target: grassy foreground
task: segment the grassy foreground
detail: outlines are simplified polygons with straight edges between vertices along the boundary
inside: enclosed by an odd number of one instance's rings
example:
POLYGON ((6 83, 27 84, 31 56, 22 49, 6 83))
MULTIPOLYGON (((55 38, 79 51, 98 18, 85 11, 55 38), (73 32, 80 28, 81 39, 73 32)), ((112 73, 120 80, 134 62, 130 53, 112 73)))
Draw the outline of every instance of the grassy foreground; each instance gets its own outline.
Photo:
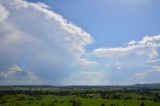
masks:
POLYGON ((0 102, 0 106, 73 106, 73 100, 77 101, 79 103, 75 106, 108 106, 141 106, 142 101, 144 104, 144 106, 160 106, 160 102, 155 102, 151 100, 130 100, 116 99, 118 100, 111 99, 93 98, 84 98, 72 96, 62 96, 46 95, 32 96, 24 94, 12 94, 14 95, 8 94, 10 95, 5 95, 1 97, 0 102))
POLYGON ((0 106, 160 106, 160 88, 158 87, 108 87, 59 87, 61 88, 55 87, 31 87, 33 86, 25 87, 10 87, 6 86, 8 87, 0 87, 0 106))

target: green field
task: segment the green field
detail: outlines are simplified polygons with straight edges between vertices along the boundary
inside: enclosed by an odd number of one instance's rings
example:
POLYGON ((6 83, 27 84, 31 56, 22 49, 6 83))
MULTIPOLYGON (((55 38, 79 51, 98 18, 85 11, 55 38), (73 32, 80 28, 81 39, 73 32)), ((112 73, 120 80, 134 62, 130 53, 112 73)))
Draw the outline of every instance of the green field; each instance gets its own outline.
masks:
POLYGON ((102 106, 100 105, 105 104, 107 106, 112 106, 112 104, 116 106, 140 106, 141 102, 144 102, 145 106, 160 106, 160 102, 155 102, 151 100, 125 100, 121 99, 115 100, 111 99, 93 98, 84 98, 72 96, 63 96, 45 95, 35 96, 31 96, 24 94, 16 94, 12 95, 5 95, 2 97, 1 98, 1 102, 0 106, 71 106, 74 104, 70 101, 72 100, 76 100, 80 102, 80 106, 102 106))
POLYGON ((25 87, 1 87, 0 90, 0 106, 160 106, 160 92, 159 88, 153 89, 133 88, 135 89, 125 88, 105 88, 101 87, 97 88, 78 88, 57 88, 49 87, 45 88, 39 87, 41 88, 35 87, 37 88, 25 87))

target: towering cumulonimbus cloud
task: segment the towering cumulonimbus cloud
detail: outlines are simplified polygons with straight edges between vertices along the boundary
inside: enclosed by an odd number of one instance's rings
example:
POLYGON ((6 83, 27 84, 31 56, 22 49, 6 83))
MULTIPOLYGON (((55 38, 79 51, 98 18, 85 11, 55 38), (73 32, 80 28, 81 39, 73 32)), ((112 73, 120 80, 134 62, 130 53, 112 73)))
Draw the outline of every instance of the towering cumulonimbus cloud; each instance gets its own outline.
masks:
POLYGON ((69 22, 60 15, 53 12, 47 9, 47 5, 40 3, 29 3, 25 1, 19 0, 0 0, 0 80, 0 84, 6 83, 13 84, 18 82, 18 84, 24 83, 23 80, 28 84, 36 84, 43 82, 55 84, 59 84, 63 83, 63 79, 69 76, 70 73, 75 73, 75 67, 79 67, 79 61, 81 61, 81 57, 85 52, 85 46, 91 43, 92 39, 91 35, 83 30, 79 27, 69 22), (21 71, 12 70, 13 67, 19 70, 20 69, 21 71))

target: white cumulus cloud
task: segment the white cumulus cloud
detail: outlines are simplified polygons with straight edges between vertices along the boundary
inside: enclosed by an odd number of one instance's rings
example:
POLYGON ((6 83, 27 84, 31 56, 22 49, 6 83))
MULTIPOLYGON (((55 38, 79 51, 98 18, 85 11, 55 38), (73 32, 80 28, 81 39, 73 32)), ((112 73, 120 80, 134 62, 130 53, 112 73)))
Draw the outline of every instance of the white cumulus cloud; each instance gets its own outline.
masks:
POLYGON ((8 12, 7 10, 6 12, 5 6, 4 8, 1 4, 0 7, 0 22, 6 19, 7 18, 9 13, 8 12))
POLYGON ((160 47, 160 35, 151 37, 146 36, 140 41, 131 41, 129 42, 127 47, 110 48, 98 48, 93 51, 92 54, 99 57, 113 58, 118 57, 122 57, 132 54, 132 55, 136 55, 139 56, 137 55, 148 56, 150 58, 156 58, 158 56, 157 49, 158 48, 160 47))
POLYGON ((160 64, 159 63, 159 57, 160 39, 160 35, 156 35, 158 36, 146 36, 139 41, 135 41, 135 40, 130 41, 126 47, 104 48, 98 48, 92 51, 91 54, 99 59, 100 58, 102 59, 97 63, 102 64, 104 64, 104 67, 106 67, 105 71, 110 73, 110 78, 108 78, 112 84, 120 84, 124 83, 128 84, 135 83, 159 82, 160 80, 157 76, 160 75, 159 68, 160 64), (154 77, 152 80, 151 77, 154 77))

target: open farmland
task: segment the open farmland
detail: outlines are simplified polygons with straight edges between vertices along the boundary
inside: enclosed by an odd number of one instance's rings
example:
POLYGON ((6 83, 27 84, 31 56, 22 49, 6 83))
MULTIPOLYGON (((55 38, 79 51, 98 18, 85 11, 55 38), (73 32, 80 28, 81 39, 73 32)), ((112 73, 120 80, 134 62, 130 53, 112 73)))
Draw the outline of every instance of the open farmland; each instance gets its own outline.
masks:
POLYGON ((159 86, 149 86, 145 87, 145 85, 134 85, 132 86, 67 86, 63 87, 45 86, 4 86, 0 87, 0 106, 160 106, 160 91, 159 86))

